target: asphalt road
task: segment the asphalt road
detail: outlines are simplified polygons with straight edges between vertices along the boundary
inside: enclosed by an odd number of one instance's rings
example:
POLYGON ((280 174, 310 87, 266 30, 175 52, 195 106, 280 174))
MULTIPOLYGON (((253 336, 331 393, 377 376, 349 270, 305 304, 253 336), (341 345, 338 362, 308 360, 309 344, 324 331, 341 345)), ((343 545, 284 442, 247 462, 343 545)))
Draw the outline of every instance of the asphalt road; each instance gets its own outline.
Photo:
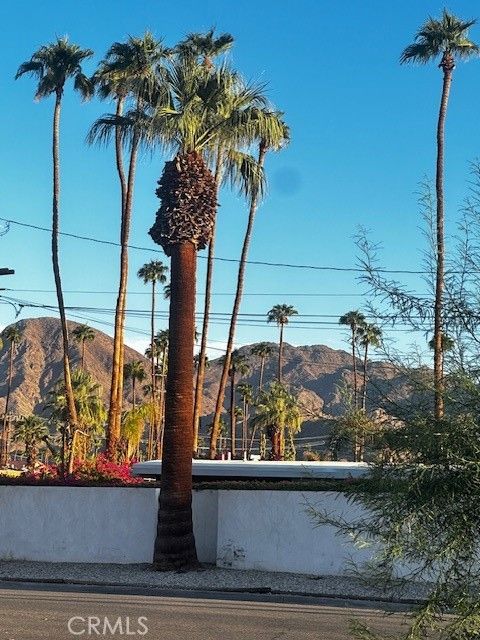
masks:
POLYGON ((300 598, 270 598, 259 596, 242 596, 231 594, 191 594, 187 596, 155 595, 150 591, 133 595, 115 589, 106 590, 50 585, 4 585, 0 585, 0 640, 58 640, 78 638, 118 637, 143 638, 150 640, 345 640, 352 638, 349 632, 349 622, 353 617, 373 625, 376 629, 391 633, 403 630, 403 612, 388 616, 371 604, 355 602, 330 601, 300 598))

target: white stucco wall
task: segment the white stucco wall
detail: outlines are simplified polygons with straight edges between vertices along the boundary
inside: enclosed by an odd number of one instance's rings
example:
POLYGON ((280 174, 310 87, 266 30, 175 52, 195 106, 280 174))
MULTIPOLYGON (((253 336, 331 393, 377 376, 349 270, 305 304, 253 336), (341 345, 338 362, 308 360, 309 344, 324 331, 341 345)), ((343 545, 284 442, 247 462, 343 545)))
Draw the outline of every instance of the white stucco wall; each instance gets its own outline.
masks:
MULTIPOLYGON (((158 508, 158 489, 140 488, 88 488, 0 486, 0 559, 13 559, 54 562, 117 563, 149 563, 152 559, 158 508)), ((215 562, 216 554, 217 511, 217 491, 194 492, 193 502, 194 524, 199 559, 204 562, 215 562)))
POLYGON ((268 571, 278 571, 319 575, 342 575, 346 570, 349 559, 359 563, 371 558, 374 550, 356 547, 350 538, 338 535, 332 526, 316 526, 313 518, 308 512, 309 507, 325 510, 336 515, 352 519, 360 514, 359 510, 348 503, 344 495, 335 492, 257 491, 219 491, 219 516, 217 542, 218 546, 217 561, 218 566, 240 569, 254 569, 268 571))
MULTIPOLYGON (((350 540, 336 534, 335 528, 327 526, 317 527, 308 512, 308 505, 353 518, 355 511, 342 494, 330 492, 258 491, 200 491, 193 494, 194 528, 198 554, 201 561, 237 569, 258 569, 268 571, 291 572, 319 575, 340 575, 346 571, 348 561, 353 558, 357 563, 369 559, 372 549, 359 549, 350 540)), ((52 562, 117 563, 150 563, 152 558, 157 516, 158 489, 140 488, 97 488, 0 486, 0 559, 14 559, 52 562)))

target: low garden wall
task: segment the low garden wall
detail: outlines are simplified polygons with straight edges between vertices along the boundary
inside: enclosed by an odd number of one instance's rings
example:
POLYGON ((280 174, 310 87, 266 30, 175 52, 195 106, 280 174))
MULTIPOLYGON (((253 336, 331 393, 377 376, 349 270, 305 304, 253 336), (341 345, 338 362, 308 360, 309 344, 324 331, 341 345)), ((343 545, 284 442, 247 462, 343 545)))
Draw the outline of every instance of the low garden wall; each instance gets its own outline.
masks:
MULTIPOLYGON (((336 535, 334 528, 327 526, 316 527, 308 511, 309 506, 325 509, 338 515, 357 515, 341 493, 257 490, 206 490, 194 492, 193 504, 195 533, 199 558, 203 562, 214 563, 222 567, 327 575, 342 575, 350 558, 360 562, 368 558, 372 551, 357 548, 349 539, 336 535)), ((156 528, 158 488, 104 488, 25 486, 0 486, 0 559, 58 562, 124 563, 147 563, 151 561, 156 528)))

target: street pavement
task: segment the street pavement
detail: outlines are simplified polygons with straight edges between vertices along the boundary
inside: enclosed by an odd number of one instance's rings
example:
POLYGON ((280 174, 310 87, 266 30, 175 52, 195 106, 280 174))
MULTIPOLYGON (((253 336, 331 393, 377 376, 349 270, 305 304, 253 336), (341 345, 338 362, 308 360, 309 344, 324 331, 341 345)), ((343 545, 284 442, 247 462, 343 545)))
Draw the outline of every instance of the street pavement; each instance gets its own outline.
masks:
POLYGON ((138 590, 132 593, 121 589, 104 589, 62 585, 16 584, 2 583, 0 587, 0 640, 58 640, 78 638, 118 637, 145 638, 152 640, 346 640, 353 638, 348 630, 350 622, 354 618, 369 624, 385 633, 396 634, 404 630, 405 608, 398 607, 392 616, 378 609, 378 603, 295 597, 269 597, 260 595, 200 593, 161 595, 153 590, 138 590))

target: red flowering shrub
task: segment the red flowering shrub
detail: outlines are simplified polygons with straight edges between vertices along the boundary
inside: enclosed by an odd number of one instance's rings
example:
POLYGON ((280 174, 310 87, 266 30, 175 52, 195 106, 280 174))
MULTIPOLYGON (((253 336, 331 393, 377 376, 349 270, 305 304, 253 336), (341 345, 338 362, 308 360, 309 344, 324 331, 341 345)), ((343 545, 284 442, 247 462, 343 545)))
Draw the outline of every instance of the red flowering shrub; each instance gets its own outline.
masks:
POLYGON ((131 472, 131 463, 117 463, 109 461, 104 454, 100 454, 96 459, 85 461, 74 461, 73 472, 64 477, 59 466, 55 465, 44 466, 34 471, 18 477, 1 479, 1 484, 26 485, 79 486, 128 486, 145 484, 145 480, 133 476, 131 472))

